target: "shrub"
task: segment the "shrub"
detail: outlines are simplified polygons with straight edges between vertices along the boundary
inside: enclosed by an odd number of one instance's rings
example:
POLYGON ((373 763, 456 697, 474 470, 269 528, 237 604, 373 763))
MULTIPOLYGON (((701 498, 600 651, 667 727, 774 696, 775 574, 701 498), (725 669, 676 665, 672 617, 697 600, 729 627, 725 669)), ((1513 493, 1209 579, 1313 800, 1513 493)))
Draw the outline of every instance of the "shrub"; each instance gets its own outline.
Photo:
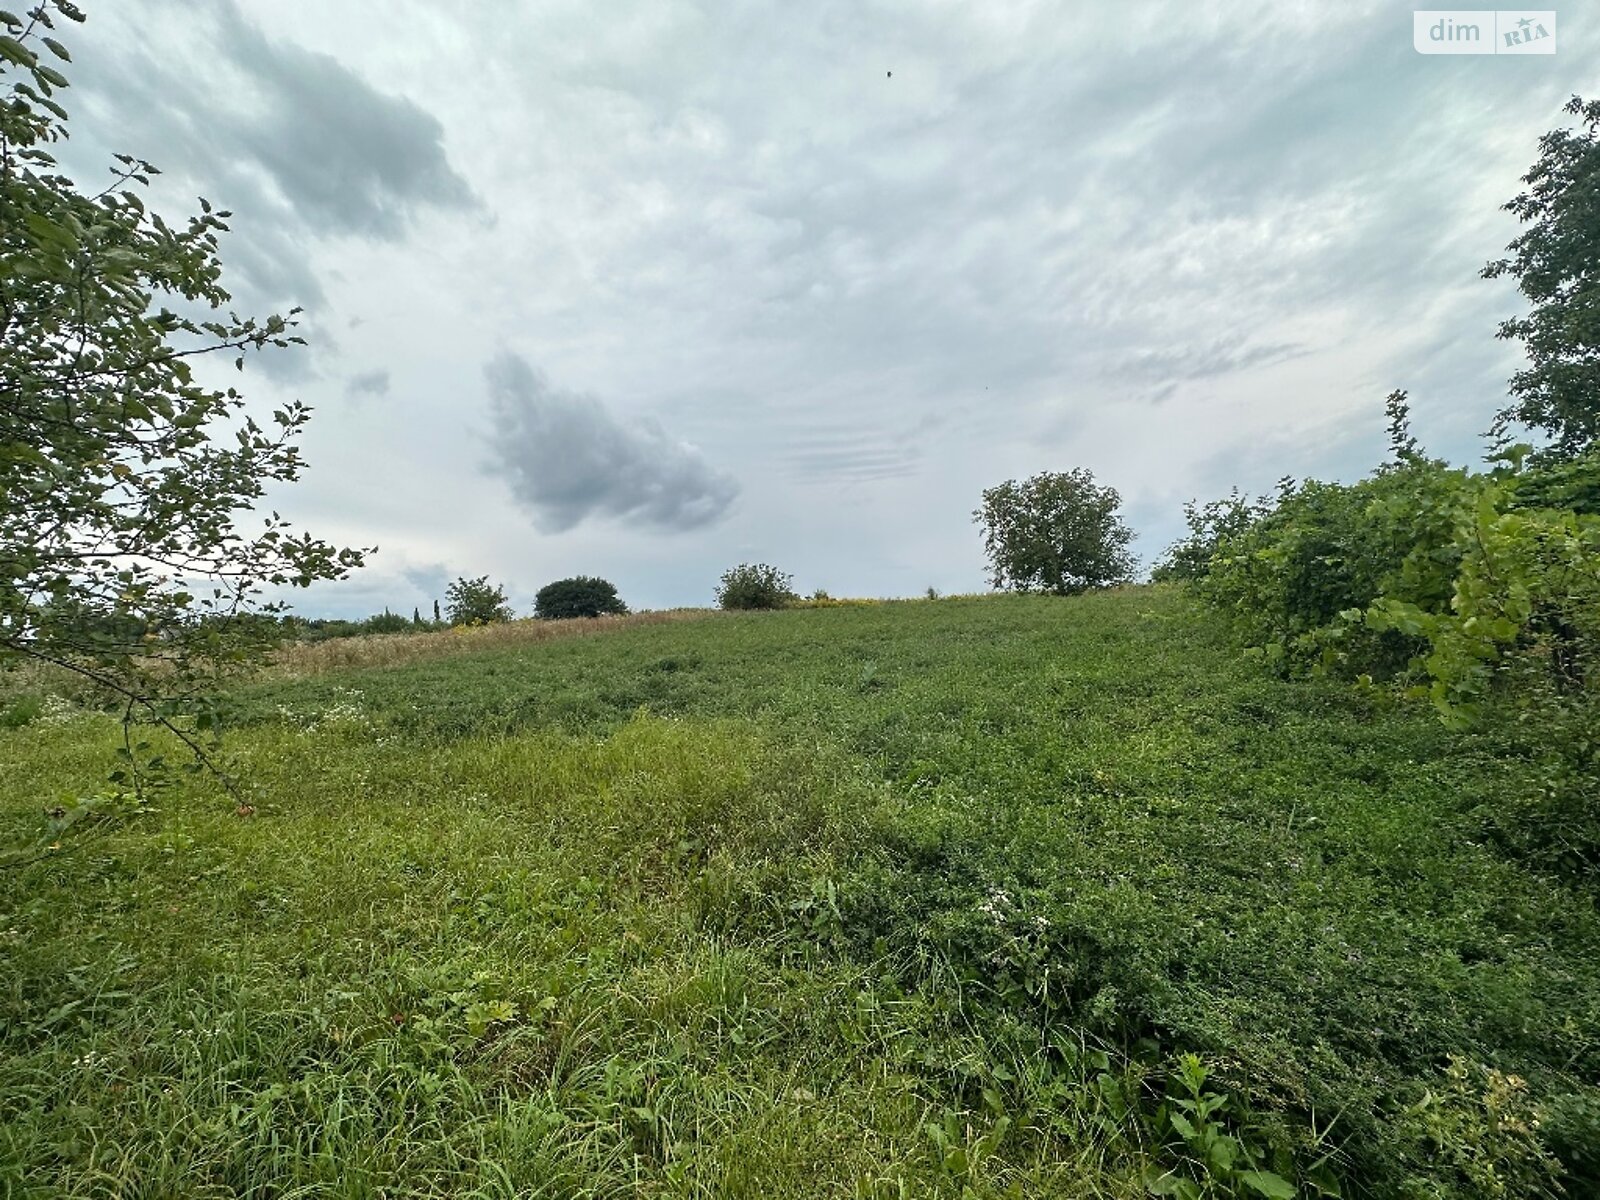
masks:
POLYGON ((448 587, 446 595, 447 616, 451 625, 485 624, 512 620, 513 615, 502 586, 489 584, 487 575, 471 580, 462 577, 448 587))
POLYGON ((724 609, 737 610, 777 609, 785 607, 799 598, 792 586, 792 577, 767 564, 742 564, 724 572, 715 593, 719 606, 724 609))
POLYGON ((591 618, 611 614, 626 614, 628 609, 618 596, 614 585, 601 578, 584 576, 579 576, 551 583, 540 589, 535 599, 535 616, 541 619, 591 618))

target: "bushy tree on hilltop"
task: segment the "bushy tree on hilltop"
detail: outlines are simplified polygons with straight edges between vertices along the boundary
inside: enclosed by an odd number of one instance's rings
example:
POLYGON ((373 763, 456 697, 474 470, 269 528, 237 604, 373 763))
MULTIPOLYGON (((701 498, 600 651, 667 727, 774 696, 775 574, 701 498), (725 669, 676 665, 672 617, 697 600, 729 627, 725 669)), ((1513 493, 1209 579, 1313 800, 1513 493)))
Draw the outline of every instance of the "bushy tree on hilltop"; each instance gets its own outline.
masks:
POLYGON ((1135 563, 1127 548, 1133 535, 1119 515, 1120 497, 1113 487, 1097 485, 1090 470, 1080 468, 1061 473, 1042 472, 1020 483, 1012 480, 983 491, 983 505, 972 514, 983 528, 985 549, 989 562, 993 588, 1070 595, 1131 580, 1135 563))
POLYGON ((195 360, 220 354, 233 355, 296 343, 292 319, 203 318, 227 310, 217 243, 229 215, 200 200, 201 214, 175 227, 148 210, 142 196, 156 168, 121 154, 107 188, 84 191, 60 172, 50 148, 67 136, 67 113, 59 103, 69 51, 52 35, 58 20, 82 21, 82 12, 65 0, 48 0, 21 17, 0 12, 0 658, 50 662, 87 678, 121 702, 125 721, 165 724, 203 755, 192 734, 207 719, 205 696, 220 671, 261 659, 279 635, 276 620, 245 620, 248 611, 282 607, 258 603, 263 588, 344 577, 363 555, 292 531, 275 513, 245 528, 267 487, 298 479, 302 466, 294 441, 310 411, 292 402, 259 423, 235 389, 217 390, 196 380, 195 360))
POLYGON ((550 583, 538 591, 535 600, 535 616, 542 619, 594 618, 603 615, 618 615, 627 613, 628 609, 618 596, 616 586, 598 577, 579 576, 550 583))
POLYGON ((515 616, 508 602, 503 586, 490 584, 486 575, 474 579, 460 578, 446 589, 446 615, 450 625, 486 624, 509 621, 515 616))
POLYGON ((715 593, 719 607, 731 610, 767 610, 783 608, 799 598, 792 585, 792 577, 767 564, 742 564, 724 572, 715 593))

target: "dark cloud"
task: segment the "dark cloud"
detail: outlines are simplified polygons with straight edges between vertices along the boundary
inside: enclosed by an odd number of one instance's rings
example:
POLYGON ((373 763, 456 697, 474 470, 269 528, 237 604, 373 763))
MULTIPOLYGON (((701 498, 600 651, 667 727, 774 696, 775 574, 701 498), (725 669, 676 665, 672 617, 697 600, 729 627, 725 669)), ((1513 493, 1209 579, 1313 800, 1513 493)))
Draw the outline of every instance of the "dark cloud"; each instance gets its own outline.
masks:
POLYGON ((94 168, 114 151, 134 152, 234 214, 223 248, 229 284, 247 310, 280 311, 294 306, 315 312, 327 302, 314 262, 313 239, 336 235, 398 241, 414 216, 428 209, 469 211, 480 203, 446 157, 440 121, 408 99, 383 92, 328 55, 266 37, 233 3, 223 3, 195 22, 195 55, 181 55, 137 24, 121 40, 88 41, 76 55, 84 91, 101 110, 95 132, 73 159, 94 168))
POLYGON ((450 165, 442 144, 443 130, 438 120, 409 100, 376 90, 333 57, 267 38, 231 4, 221 9, 221 48, 260 91, 248 114, 227 123, 230 146, 267 172, 298 218, 313 230, 394 239, 400 236, 411 213, 425 206, 462 210, 477 205, 471 189, 450 165))
POLYGON ((352 397, 377 396, 387 395, 390 388, 390 372, 384 368, 353 375, 347 379, 345 389, 346 395, 352 397))
POLYGON ((547 533, 567 530, 592 517, 611 517, 661 529, 686 530, 708 525, 723 516, 740 489, 732 477, 711 467, 696 449, 669 436, 653 419, 628 421, 614 417, 596 397, 559 390, 519 356, 504 352, 485 366, 494 431, 492 468, 506 479, 516 500, 532 514, 536 526, 547 533))

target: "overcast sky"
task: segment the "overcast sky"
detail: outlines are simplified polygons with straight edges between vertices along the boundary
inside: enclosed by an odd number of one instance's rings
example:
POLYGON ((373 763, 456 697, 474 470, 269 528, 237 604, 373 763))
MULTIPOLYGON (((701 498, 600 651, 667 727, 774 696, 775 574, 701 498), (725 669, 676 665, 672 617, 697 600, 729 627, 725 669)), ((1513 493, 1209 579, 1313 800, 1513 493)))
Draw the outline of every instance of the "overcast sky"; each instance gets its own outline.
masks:
POLYGON ((520 4, 90 1, 88 25, 71 30, 73 143, 62 156, 83 183, 100 183, 111 152, 130 152, 161 166, 160 208, 181 218, 200 194, 235 213, 222 256, 241 313, 302 308, 307 349, 253 358, 245 373, 252 401, 304 400, 317 410, 302 445, 311 468, 277 506, 323 538, 381 549, 354 579, 296 595, 308 616, 426 608, 454 576, 491 575, 524 611, 543 582, 578 573, 605 575, 635 608, 708 603, 722 569, 764 560, 838 596, 982 590, 985 573, 972 513, 985 486, 1038 471, 1086 467, 1119 490, 1147 563, 1179 532, 1184 500, 1266 488, 1282 474, 1354 479, 1382 456, 1385 393, 1409 388, 1419 437, 1432 452, 1471 461, 1519 356, 1493 332, 1518 303, 1510 283, 1477 278, 1517 229, 1501 211, 1572 92, 1594 89, 1600 7, 1562 8, 1555 56, 1420 56, 1412 47, 1412 6, 1389 3, 782 3, 568 0, 520 4))

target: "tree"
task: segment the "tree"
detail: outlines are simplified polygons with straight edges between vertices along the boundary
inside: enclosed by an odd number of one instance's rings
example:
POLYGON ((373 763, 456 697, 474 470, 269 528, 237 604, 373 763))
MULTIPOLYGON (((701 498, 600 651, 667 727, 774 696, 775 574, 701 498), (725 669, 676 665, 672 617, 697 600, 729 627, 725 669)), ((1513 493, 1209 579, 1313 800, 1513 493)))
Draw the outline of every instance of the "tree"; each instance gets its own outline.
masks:
POLYGON ((723 573, 715 595, 722 609, 735 609, 750 610, 783 608, 799 598, 792 588, 792 577, 767 564, 742 564, 723 573))
POLYGON ((489 584, 487 575, 471 580, 461 578, 447 588, 446 611, 450 625, 484 624, 509 621, 514 615, 510 607, 503 587, 489 584))
POLYGON ((983 491, 983 505, 972 515, 984 530, 984 545, 990 564, 992 586, 1020 591, 1040 590, 1066 595, 1130 580, 1135 565, 1127 547, 1133 536, 1118 514, 1120 498, 1114 488, 1097 486, 1090 471, 1081 468, 1063 473, 1042 472, 1021 483, 1013 480, 983 491))
POLYGON ((58 19, 83 20, 68 0, 45 0, 22 18, 0 12, 0 658, 50 662, 85 677, 119 701, 126 730, 142 720, 166 725, 206 761, 195 732, 209 720, 205 699, 221 672, 259 660, 282 633, 276 620, 247 619, 251 609, 270 613, 284 606, 258 603, 265 588, 340 578, 362 563, 363 551, 338 549, 255 512, 268 487, 296 480, 303 466, 293 441, 310 415, 297 401, 258 423, 235 388, 217 390, 197 380, 196 362, 222 353, 242 367, 245 353, 302 342, 290 334, 294 313, 255 321, 227 313, 217 244, 229 216, 201 199, 201 214, 171 227, 140 198, 156 168, 121 154, 106 189, 90 195, 61 174, 49 148, 67 136, 67 113, 55 97, 68 85, 56 65, 71 61, 67 49, 51 35, 58 19))
POLYGON ((615 586, 607 581, 596 577, 580 576, 551 583, 540 589, 535 598, 535 616, 542 619, 594 618, 603 615, 628 613, 627 606, 619 599, 615 586))
POLYGON ((1600 443, 1600 101, 1585 102, 1575 95, 1564 110, 1581 118, 1580 130, 1556 129, 1541 137, 1539 158, 1522 181, 1530 187, 1503 207, 1530 226, 1507 246, 1510 256, 1488 264, 1481 273, 1488 278, 1511 274, 1533 307, 1527 314, 1501 322, 1498 337, 1523 340, 1530 363, 1509 381, 1514 401, 1497 415, 1490 433, 1504 442, 1513 423, 1545 432, 1553 440, 1544 456, 1569 459, 1600 443))

